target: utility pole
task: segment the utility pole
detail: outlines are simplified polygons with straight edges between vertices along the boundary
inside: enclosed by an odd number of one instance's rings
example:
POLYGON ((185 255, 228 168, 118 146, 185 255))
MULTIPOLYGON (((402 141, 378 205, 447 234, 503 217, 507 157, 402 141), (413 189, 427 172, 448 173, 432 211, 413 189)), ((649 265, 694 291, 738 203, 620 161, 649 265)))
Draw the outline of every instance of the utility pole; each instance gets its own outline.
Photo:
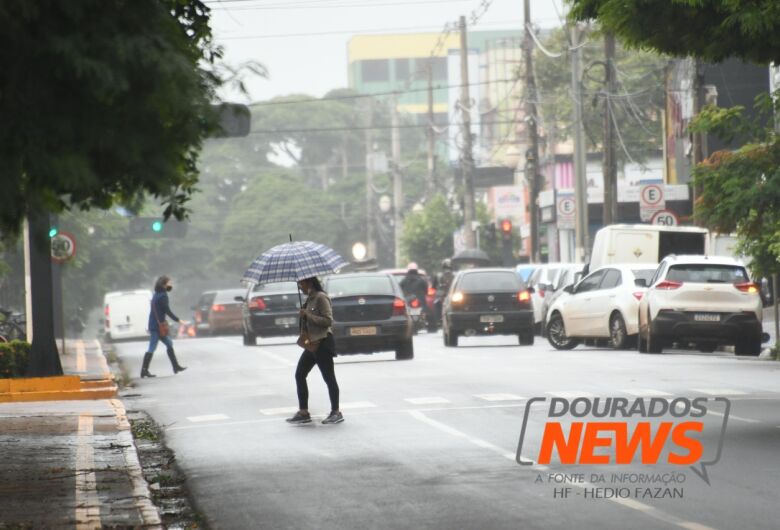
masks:
POLYGON ((426 130, 427 136, 427 172, 426 197, 431 198, 436 191, 437 187, 435 172, 436 172, 435 161, 435 142, 433 85, 432 59, 428 59, 427 74, 428 88, 427 92, 428 100, 428 113, 427 111, 428 126, 426 130))
POLYGON ((399 120, 397 109, 397 98, 393 97, 391 100, 391 120, 392 128, 391 135, 393 168, 394 224, 394 246, 395 266, 398 268, 402 267, 401 257, 401 243, 403 228, 402 211, 404 204, 404 198, 402 186, 401 159, 399 120))
POLYGON ((582 71, 580 41, 580 29, 574 23, 570 26, 571 58, 571 75, 573 107, 572 120, 574 147, 575 191, 575 206, 576 210, 575 229, 575 261, 585 263, 586 252, 589 247, 587 189, 587 185, 585 172, 586 164, 581 85, 582 71))
POLYGON ((525 111, 526 129, 528 133, 529 148, 526 154, 525 176, 530 189, 530 205, 531 263, 539 263, 541 259, 539 244, 539 222, 538 199, 540 185, 539 180, 539 157, 537 111, 536 103, 537 95, 533 66, 533 45, 531 30, 530 0, 524 0, 524 22, 525 26, 524 41, 524 53, 526 94, 525 111))
POLYGON ((460 102, 462 117, 461 123, 462 127, 463 145, 461 160, 464 180, 464 240, 466 248, 471 249, 476 247, 475 233, 471 226, 476 219, 475 211, 473 178, 474 172, 474 162, 472 152, 472 142, 470 108, 470 99, 468 65, 467 28, 465 16, 461 16, 459 20, 460 34, 460 60, 461 82, 461 95, 460 102))
POLYGON ((618 201, 617 196, 617 171, 615 154, 614 127, 615 118, 613 112, 611 97, 616 90, 614 62, 615 52, 615 38, 613 32, 606 32, 604 38, 605 62, 605 87, 603 133, 603 176, 604 186, 603 221, 604 227, 617 222, 618 201))
POLYGON ((373 151, 373 136, 371 128, 371 115, 373 109, 369 108, 368 126, 365 132, 365 144, 366 196, 366 245, 368 258, 377 258, 377 253, 375 231, 373 185, 374 158, 373 151))

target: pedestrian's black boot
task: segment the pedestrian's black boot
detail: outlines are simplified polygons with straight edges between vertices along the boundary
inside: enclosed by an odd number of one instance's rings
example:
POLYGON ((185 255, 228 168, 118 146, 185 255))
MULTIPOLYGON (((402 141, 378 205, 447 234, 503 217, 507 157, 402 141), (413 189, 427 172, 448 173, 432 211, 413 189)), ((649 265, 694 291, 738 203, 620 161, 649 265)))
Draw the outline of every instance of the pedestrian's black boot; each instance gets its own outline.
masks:
POLYGON ((150 373, 148 369, 153 356, 153 352, 146 352, 144 356, 141 373, 141 378, 148 377, 156 377, 156 375, 150 373))
POLYGON ((173 348, 168 348, 167 353, 173 368, 175 374, 179 372, 183 371, 187 369, 187 367, 181 366, 179 365, 173 348))

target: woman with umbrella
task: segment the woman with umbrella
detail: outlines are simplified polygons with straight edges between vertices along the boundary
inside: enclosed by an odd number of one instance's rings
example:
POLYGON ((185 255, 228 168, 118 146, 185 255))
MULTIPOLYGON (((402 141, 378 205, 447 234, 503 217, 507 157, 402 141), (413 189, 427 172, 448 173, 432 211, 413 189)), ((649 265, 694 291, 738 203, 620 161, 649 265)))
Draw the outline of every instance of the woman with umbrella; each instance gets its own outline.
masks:
POLYGON ((339 409, 339 390, 334 369, 335 343, 331 329, 333 318, 331 302, 316 276, 334 272, 348 263, 334 251, 325 245, 306 241, 297 243, 292 241, 272 248, 257 258, 244 275, 243 282, 263 284, 286 281, 296 281, 299 288, 307 297, 300 310, 300 323, 301 335, 298 342, 304 349, 299 360, 295 375, 299 407, 295 415, 286 420, 290 423, 297 424, 308 423, 312 421, 308 408, 308 389, 306 378, 313 367, 317 365, 328 387, 331 404, 331 412, 321 423, 328 424, 342 423, 344 419, 339 409))
POLYGON ((301 326, 306 333, 302 334, 304 347, 296 369, 295 376, 299 406, 299 411, 286 421, 295 424, 311 422, 311 416, 308 410, 308 394, 307 377, 312 368, 317 365, 327 386, 331 405, 331 412, 321 423, 326 424, 342 423, 344 419, 339 409, 339 391, 334 368, 335 344, 331 327, 333 320, 331 302, 316 276, 298 281, 298 287, 308 297, 300 310, 301 326))

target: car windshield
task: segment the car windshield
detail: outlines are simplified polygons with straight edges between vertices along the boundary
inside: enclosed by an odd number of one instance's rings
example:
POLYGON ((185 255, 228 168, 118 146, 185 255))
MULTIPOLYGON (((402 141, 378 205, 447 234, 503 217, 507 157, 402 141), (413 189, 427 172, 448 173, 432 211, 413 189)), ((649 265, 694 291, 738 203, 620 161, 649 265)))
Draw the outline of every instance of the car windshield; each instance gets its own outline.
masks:
POLYGON ((635 278, 636 279, 640 279, 644 280, 649 283, 655 273, 656 269, 632 269, 632 272, 635 278))
POLYGON ((665 278, 671 281, 701 283, 739 283, 749 281, 748 276, 744 267, 727 265, 701 264, 680 264, 671 266, 665 278))
POLYGON ((293 292, 297 290, 297 284, 294 282, 276 282, 278 283, 258 284, 253 288, 253 292, 271 293, 274 292, 293 292))
POLYGON ((325 289, 332 296, 336 297, 362 295, 395 295, 392 282, 389 276, 379 275, 359 276, 333 277, 328 280, 325 289))
POLYGON ((459 286, 459 290, 470 292, 474 292, 483 291, 487 292, 506 291, 516 291, 522 288, 521 282, 516 274, 511 272, 477 272, 466 274, 462 279, 459 286))

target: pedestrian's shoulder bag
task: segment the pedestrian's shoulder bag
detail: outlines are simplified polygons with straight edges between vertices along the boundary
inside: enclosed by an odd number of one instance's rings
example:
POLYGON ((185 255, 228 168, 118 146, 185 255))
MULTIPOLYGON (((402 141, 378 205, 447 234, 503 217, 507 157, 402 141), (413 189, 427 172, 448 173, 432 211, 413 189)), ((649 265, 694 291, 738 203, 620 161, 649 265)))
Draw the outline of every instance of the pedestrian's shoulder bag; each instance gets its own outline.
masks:
MULTIPOLYGON (((310 340, 308 331, 307 326, 307 321, 302 318, 300 320, 300 333, 299 337, 297 341, 298 346, 299 346, 310 352, 314 353, 318 350, 321 340, 310 340)), ((306 306, 304 302, 304 310, 306 306)))
POLYGON ((170 329, 169 323, 165 320, 160 320, 157 314, 156 306, 153 298, 151 302, 153 313, 154 311, 155 318, 158 324, 158 333, 160 337, 165 337, 169 335, 170 329))

